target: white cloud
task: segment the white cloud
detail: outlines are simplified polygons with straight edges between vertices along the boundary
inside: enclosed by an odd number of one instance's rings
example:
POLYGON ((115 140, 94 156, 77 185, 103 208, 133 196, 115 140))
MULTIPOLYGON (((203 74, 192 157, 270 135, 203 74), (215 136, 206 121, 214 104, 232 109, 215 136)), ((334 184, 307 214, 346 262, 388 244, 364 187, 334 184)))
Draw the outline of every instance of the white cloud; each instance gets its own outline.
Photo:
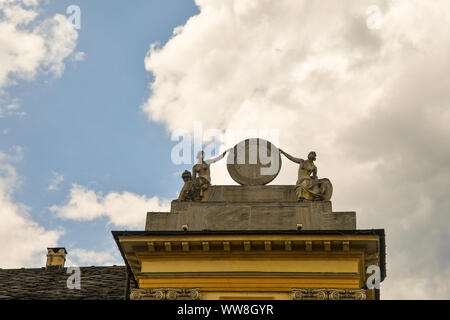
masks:
POLYGON ((45 73, 49 72, 60 77, 65 68, 64 61, 73 51, 79 34, 67 22, 66 16, 57 13, 51 18, 39 19, 39 6, 38 1, 24 0, 0 0, 0 14, 2 18, 0 22, 0 95, 4 94, 4 87, 15 84, 19 80, 33 80, 39 72, 45 73))
POLYGON ((115 265, 122 265, 123 261, 117 259, 113 252, 108 251, 88 250, 80 248, 76 248, 68 251, 68 254, 66 260, 66 265, 69 266, 73 265, 82 266, 94 265, 98 266, 115 265))
POLYGON ((80 61, 84 61, 86 56, 85 52, 76 52, 73 56, 73 60, 78 62, 80 61))
POLYGON ((103 217, 107 217, 112 224, 123 227, 133 227, 143 229, 145 225, 146 212, 153 211, 169 211, 169 201, 162 200, 157 197, 148 198, 144 195, 139 195, 126 191, 121 193, 115 192, 111 192, 106 195, 103 195, 80 185, 74 184, 71 189, 69 201, 63 205, 50 207, 50 211, 55 213, 60 218, 84 221, 88 221, 103 217))
POLYGON ((15 115, 21 117, 25 116, 27 112, 20 111, 20 104, 18 99, 17 98, 12 100, 9 104, 3 105, 2 105, 0 100, 0 118, 4 117, 5 116, 10 116, 15 115))
POLYGON ((78 33, 68 24, 66 16, 57 13, 53 18, 44 20, 35 31, 44 40, 46 52, 45 58, 43 61, 44 66, 47 68, 57 76, 61 76, 65 68, 64 61, 74 50, 76 46, 76 41, 78 37, 78 33))
MULTIPOLYGON (((333 206, 338 210, 358 210, 358 228, 385 228, 387 236, 387 278, 383 284, 383 298, 450 298, 450 283, 438 275, 448 274, 450 263, 449 251, 450 235, 449 202, 450 160, 450 108, 450 38, 445 26, 450 24, 450 2, 445 0, 355 0, 347 2, 295 0, 277 1, 197 0, 201 13, 190 18, 184 26, 175 28, 174 35, 163 47, 152 46, 145 60, 145 68, 154 74, 155 79, 151 86, 152 94, 142 108, 151 120, 164 123, 171 132, 181 128, 191 129, 190 125, 196 120, 202 121, 204 127, 241 130, 247 129, 280 129, 280 147, 297 156, 306 156, 311 149, 317 151, 319 175, 330 178, 334 184, 333 206), (367 7, 378 4, 382 17, 380 28, 370 30, 367 24, 367 7)), ((296 183, 296 166, 283 159, 283 168, 274 183, 296 183)), ((212 169, 213 182, 218 184, 230 181, 224 165, 215 164, 212 169)))
MULTIPOLYGON (((14 98, 10 99, 7 95, 6 88, 15 84, 20 80, 34 80, 39 73, 51 73, 56 76, 60 76, 64 70, 64 61, 73 51, 76 45, 78 33, 70 27, 65 16, 58 13, 51 18, 39 19, 40 6, 38 0, 0 0, 0 117, 13 115, 24 116, 25 112, 21 111, 18 99, 14 98)), ((13 156, 0 152, 0 244, 0 263, 2 268, 17 267, 43 266, 45 262, 46 248, 55 245, 63 232, 59 230, 47 230, 31 219, 29 207, 15 201, 13 197, 14 190, 20 185, 20 179, 12 163, 21 159, 23 155, 22 148, 17 147, 16 152, 13 156)), ((1 134, 8 135, 8 129, 2 129, 1 134)))
POLYGON ((49 186, 48 185, 48 190, 56 191, 60 189, 59 185, 64 181, 64 176, 63 174, 59 174, 56 172, 52 172, 52 179, 49 186))
POLYGON ((30 208, 20 203, 15 202, 13 198, 14 191, 20 183, 17 173, 11 162, 21 159, 22 155, 22 148, 16 148, 16 155, 11 155, 5 154, 0 152, 0 255, 0 267, 5 268, 32 267, 41 267, 45 265, 46 248, 56 246, 58 240, 62 233, 60 230, 47 230, 32 220, 29 213, 30 208))

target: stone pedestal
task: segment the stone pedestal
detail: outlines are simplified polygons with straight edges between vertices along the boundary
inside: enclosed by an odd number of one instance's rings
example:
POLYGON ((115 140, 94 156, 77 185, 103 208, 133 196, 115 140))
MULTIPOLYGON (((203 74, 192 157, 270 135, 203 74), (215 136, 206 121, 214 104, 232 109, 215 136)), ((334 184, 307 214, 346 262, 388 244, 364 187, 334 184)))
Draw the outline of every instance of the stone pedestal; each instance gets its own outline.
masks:
POLYGON ((330 201, 311 202, 297 202, 294 186, 277 186, 211 186, 203 202, 186 202, 172 201, 170 212, 147 212, 146 231, 181 231, 185 225, 189 231, 201 231, 208 230, 215 231, 236 230, 297 230, 301 224, 301 230, 356 230, 356 212, 332 212, 332 206, 330 201))

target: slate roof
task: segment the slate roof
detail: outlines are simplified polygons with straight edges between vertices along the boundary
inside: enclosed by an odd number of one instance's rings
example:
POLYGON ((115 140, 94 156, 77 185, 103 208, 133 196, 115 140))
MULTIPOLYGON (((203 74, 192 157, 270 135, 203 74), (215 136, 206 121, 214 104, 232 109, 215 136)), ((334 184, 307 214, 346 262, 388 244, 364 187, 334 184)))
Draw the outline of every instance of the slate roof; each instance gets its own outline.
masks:
MULTIPOLYGON (((49 300, 123 300, 126 298, 127 280, 127 266, 94 266, 90 267, 80 267, 81 275, 81 289, 67 289, 67 280, 72 274, 67 272, 67 268, 58 270, 41 268, 31 269, 0 269, 0 300, 5 299, 49 300)), ((135 288, 134 280, 130 280, 130 288, 135 288)))

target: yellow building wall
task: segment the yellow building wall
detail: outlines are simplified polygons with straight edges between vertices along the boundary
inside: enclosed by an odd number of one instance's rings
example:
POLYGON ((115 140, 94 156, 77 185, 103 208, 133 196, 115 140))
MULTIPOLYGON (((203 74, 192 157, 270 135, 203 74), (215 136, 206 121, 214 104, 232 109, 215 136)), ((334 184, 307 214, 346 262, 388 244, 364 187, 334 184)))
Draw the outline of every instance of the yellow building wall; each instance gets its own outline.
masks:
MULTIPOLYGON (((367 250, 378 252, 378 239, 371 236, 356 237, 330 236, 320 236, 308 238, 296 235, 291 237, 257 236, 250 237, 233 235, 228 237, 216 238, 212 236, 190 239, 186 237, 181 241, 176 237, 126 239, 123 243, 125 252, 139 286, 139 290, 165 290, 198 288, 201 293, 201 299, 209 300, 250 299, 255 300, 292 299, 294 289, 359 290, 364 287, 367 250), (261 244, 261 240, 270 243, 266 250, 261 244), (206 240, 211 247, 206 250, 202 245, 206 240), (246 251, 244 241, 252 243, 246 251), (314 245, 307 250, 307 240, 314 245), (286 247, 288 240, 292 246, 286 247), (137 248, 147 248, 142 251, 137 248)), ((374 298, 374 292, 368 289, 367 294, 368 299, 374 298)))

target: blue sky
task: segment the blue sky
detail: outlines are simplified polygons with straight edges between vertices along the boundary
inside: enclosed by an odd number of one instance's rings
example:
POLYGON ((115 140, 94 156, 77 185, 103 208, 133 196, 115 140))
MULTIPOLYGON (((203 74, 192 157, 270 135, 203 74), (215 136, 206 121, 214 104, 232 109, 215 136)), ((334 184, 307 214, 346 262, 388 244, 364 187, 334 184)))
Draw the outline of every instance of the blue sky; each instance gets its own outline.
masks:
POLYGON ((14 201, 31 206, 32 219, 47 229, 64 227, 65 233, 59 240, 59 245, 82 247, 97 250, 103 250, 114 245, 110 233, 112 226, 105 226, 106 219, 82 222, 58 219, 47 208, 65 201, 73 183, 83 185, 104 193, 127 190, 138 194, 155 195, 170 199, 176 197, 176 191, 180 186, 181 178, 173 173, 181 170, 170 162, 170 150, 174 144, 163 125, 148 121, 140 107, 149 95, 148 86, 153 76, 144 69, 144 58, 151 43, 158 42, 164 44, 171 37, 174 27, 184 24, 189 17, 199 12, 193 1, 133 1, 132 6, 122 1, 66 1, 58 0, 41 6, 41 18, 50 17, 57 13, 66 14, 66 7, 76 3, 81 9, 81 26, 75 52, 66 59, 66 68, 60 79, 50 75, 41 74, 33 81, 18 81, 18 84, 7 88, 9 101, 16 99, 25 115, 13 115, 0 118, 0 128, 8 133, 0 136, 0 150, 11 153, 14 146, 21 146, 24 150, 24 158, 15 165, 23 183, 14 193, 14 201), (58 191, 48 189, 55 174, 63 175, 64 179, 58 186, 58 191), (85 52, 85 61, 73 61, 73 55, 78 51, 85 52))

